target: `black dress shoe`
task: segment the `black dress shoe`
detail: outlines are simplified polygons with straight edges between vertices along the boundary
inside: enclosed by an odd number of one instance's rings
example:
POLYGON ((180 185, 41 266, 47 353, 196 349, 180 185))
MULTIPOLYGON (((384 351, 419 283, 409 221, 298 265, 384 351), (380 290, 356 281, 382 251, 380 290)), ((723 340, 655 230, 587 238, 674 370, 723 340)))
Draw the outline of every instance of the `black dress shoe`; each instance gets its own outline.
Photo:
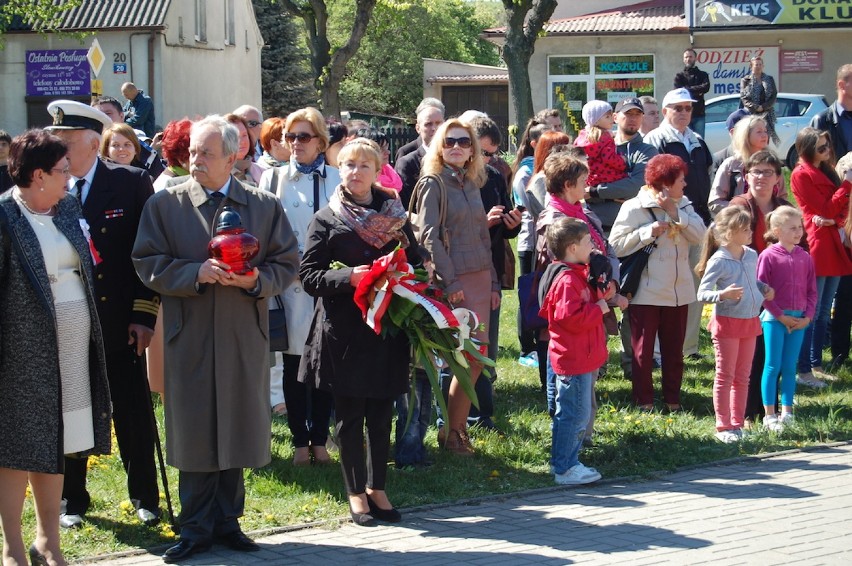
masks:
POLYGON ((394 508, 388 510, 380 508, 367 494, 367 499, 370 510, 370 514, 377 520, 392 523, 397 523, 401 521, 402 517, 400 512, 394 508))
POLYGON ((194 555, 208 551, 212 545, 208 542, 196 541, 185 539, 181 539, 178 543, 171 547, 163 554, 162 558, 165 563, 174 563, 188 558, 194 555))
POLYGON ((220 543, 236 551, 245 552, 255 552, 261 550, 261 547, 255 542, 241 531, 237 529, 237 531, 216 537, 216 542, 220 543))
MULTIPOLYGON (((375 519, 371 513, 360 513, 353 511, 350 504, 350 515, 353 523, 359 526, 375 526, 375 519)), ((369 498, 368 501, 369 504, 369 498)))

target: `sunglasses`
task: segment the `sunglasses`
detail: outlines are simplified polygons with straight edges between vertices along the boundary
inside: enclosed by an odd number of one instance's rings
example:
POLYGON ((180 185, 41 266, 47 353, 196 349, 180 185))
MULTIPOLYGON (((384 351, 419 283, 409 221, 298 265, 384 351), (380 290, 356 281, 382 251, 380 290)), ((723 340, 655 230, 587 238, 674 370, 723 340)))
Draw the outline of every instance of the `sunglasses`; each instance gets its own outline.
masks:
POLYGON ((253 128, 261 125, 263 123, 262 122, 254 120, 246 120, 246 125, 247 123, 248 127, 253 128))
POLYGON ((687 106, 682 106, 679 105, 675 106, 670 106, 669 108, 676 112, 683 113, 692 111, 692 107, 691 105, 687 106))
POLYGON ((461 138, 446 137, 443 142, 443 147, 448 149, 452 148, 456 145, 463 149, 467 149, 471 147, 472 141, 470 137, 459 137, 461 138))
POLYGON ((828 144, 824 144, 816 147, 816 152, 820 153, 824 153, 828 151, 829 147, 829 145, 828 144))
POLYGON ((496 152, 492 152, 484 150, 482 150, 482 155, 487 158, 491 158, 495 156, 498 153, 496 152))
POLYGON ((311 139, 319 137, 316 135, 312 135, 304 132, 296 134, 294 133, 285 133, 284 138, 286 141, 291 143, 297 140, 303 144, 309 143, 311 139))

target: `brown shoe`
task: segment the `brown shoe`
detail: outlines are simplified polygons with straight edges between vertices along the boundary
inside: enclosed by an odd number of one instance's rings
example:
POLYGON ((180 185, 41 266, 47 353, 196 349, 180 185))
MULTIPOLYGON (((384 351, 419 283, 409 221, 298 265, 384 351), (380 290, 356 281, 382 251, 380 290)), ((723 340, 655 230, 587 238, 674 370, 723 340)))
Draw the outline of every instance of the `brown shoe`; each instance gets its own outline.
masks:
POLYGON ((452 429, 449 432, 443 445, 445 449, 459 456, 470 456, 474 455, 475 451, 465 430, 460 430, 452 429))

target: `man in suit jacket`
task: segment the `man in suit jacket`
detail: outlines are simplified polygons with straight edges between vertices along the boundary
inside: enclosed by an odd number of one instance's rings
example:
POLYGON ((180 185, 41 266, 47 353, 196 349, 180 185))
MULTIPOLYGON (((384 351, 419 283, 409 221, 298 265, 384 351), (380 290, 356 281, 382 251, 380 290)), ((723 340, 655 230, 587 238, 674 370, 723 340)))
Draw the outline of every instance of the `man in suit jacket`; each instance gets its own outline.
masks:
POLYGON ((167 563, 177 562, 208 549, 215 540, 239 551, 257 551, 260 547, 242 532, 237 519, 243 515, 245 494, 242 468, 261 468, 271 461, 271 414, 269 410, 268 323, 267 298, 280 294, 295 278, 298 264, 298 243, 276 194, 246 187, 230 175, 239 145, 237 129, 220 116, 210 116, 192 125, 189 145, 191 180, 158 192, 145 206, 132 258, 144 283, 162 295, 165 336, 166 431, 169 463, 180 470, 181 540, 162 556, 167 563), (259 240, 259 251, 245 274, 234 273, 226 263, 209 257, 207 247, 218 218, 220 222, 226 206, 240 215, 244 228, 259 240))
MULTIPOLYGON (((445 106, 439 99, 428 97, 423 99, 417 107, 414 115, 418 117, 423 110, 427 108, 433 108, 440 111, 442 122, 445 112, 445 106)), ((417 150, 422 145, 422 141, 419 136, 413 140, 398 148, 394 158, 394 164, 398 163, 403 157, 417 150)), ((432 134, 437 129, 437 125, 433 127, 432 134)), ((415 124, 415 129, 419 132, 418 126, 415 124)))
POLYGON ((431 140, 439 126, 444 122, 444 109, 442 103, 439 108, 433 104, 423 104, 427 101, 436 99, 425 99, 418 107, 417 122, 415 128, 420 136, 415 141, 419 144, 414 151, 398 159, 395 165, 395 169, 402 179, 402 187, 400 194, 403 204, 407 207, 415 185, 420 176, 420 170, 422 159, 431 140))
MULTIPOLYGON (((123 465, 128 476, 129 495, 141 522, 151 525, 159 521, 159 494, 154 456, 154 433, 151 402, 142 356, 151 339, 160 299, 139 280, 131 261, 131 254, 144 204, 154 191, 150 177, 143 169, 102 162, 98 157, 102 127, 111 125, 110 118, 98 109, 74 101, 56 100, 47 107, 54 120, 50 129, 67 143, 71 175, 68 192, 81 200, 85 222, 100 260, 96 265, 94 285, 100 322, 103 331, 115 431, 123 465)), ((63 496, 65 508, 60 518, 61 525, 67 528, 79 526, 89 506, 90 496, 86 488, 86 458, 66 458, 63 496)))

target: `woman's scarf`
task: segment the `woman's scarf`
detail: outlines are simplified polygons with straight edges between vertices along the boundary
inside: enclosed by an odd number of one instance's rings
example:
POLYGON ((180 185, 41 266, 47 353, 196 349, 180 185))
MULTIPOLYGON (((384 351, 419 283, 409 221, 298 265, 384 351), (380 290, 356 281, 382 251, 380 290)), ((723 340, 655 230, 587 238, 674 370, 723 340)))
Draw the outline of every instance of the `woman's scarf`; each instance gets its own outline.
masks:
POLYGON ((382 203, 379 211, 356 203, 342 185, 338 185, 329 201, 329 206, 341 219, 348 227, 356 232, 360 238, 377 249, 382 249, 392 240, 396 239, 404 248, 410 244, 408 238, 402 230, 407 220, 407 213, 399 198, 389 198, 382 203))
POLYGON ((572 204, 551 193, 549 205, 566 216, 579 219, 583 221, 588 225, 591 236, 597 250, 605 254, 606 252, 606 245, 602 237, 587 216, 580 202, 572 204))
POLYGON ((191 175, 189 171, 177 165, 171 165, 167 167, 167 170, 171 172, 174 177, 179 177, 191 175))
POLYGON ((292 160, 296 167, 299 172, 305 175, 310 175, 316 171, 325 164, 324 154, 320 153, 316 159, 311 163, 307 165, 303 165, 299 163, 293 157, 292 160))
POLYGON ((280 161, 276 159, 270 154, 268 152, 264 151, 257 163, 262 163, 270 167, 277 167, 284 166, 288 163, 285 161, 280 161))

